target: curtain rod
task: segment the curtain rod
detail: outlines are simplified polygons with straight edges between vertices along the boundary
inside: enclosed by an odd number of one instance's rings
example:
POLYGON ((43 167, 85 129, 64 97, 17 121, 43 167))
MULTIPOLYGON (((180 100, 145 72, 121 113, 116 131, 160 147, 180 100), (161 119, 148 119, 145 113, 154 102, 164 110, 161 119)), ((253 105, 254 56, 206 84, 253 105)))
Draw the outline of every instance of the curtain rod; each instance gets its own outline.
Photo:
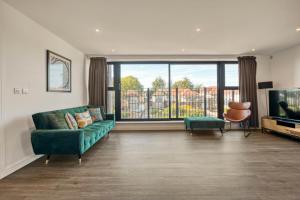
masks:
POLYGON ((123 60, 130 61, 148 60, 158 61, 187 60, 226 60, 237 61, 237 57, 242 55, 86 55, 87 58, 96 57, 106 57, 108 60, 113 61, 125 61, 123 60))

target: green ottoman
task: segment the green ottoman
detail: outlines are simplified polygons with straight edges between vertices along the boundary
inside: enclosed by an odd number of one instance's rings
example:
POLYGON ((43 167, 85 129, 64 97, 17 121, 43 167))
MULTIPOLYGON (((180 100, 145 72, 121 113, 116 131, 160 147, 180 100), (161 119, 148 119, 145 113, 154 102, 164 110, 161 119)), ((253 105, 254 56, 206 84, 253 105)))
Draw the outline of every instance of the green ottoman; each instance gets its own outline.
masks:
POLYGON ((221 132, 223 136, 224 125, 225 127, 225 121, 222 119, 211 117, 203 116, 205 117, 189 117, 184 119, 185 126, 186 130, 190 130, 191 132, 196 129, 213 129, 218 128, 221 132))

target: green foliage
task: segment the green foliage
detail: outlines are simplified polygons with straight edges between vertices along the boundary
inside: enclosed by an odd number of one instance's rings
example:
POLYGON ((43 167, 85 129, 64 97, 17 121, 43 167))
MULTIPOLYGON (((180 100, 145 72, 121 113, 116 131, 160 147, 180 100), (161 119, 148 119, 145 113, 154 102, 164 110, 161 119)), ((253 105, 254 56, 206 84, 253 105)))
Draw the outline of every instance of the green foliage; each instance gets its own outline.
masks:
POLYGON ((142 90, 143 88, 143 86, 136 77, 132 76, 126 76, 121 79, 121 89, 122 91, 133 90, 142 90))
POLYGON ((193 89, 193 87, 194 87, 192 82, 186 77, 182 80, 179 80, 175 82, 172 86, 172 88, 187 89, 193 89))
POLYGON ((154 91, 160 89, 162 89, 166 87, 166 84, 164 80, 160 77, 160 76, 156 78, 152 83, 152 88, 154 91))

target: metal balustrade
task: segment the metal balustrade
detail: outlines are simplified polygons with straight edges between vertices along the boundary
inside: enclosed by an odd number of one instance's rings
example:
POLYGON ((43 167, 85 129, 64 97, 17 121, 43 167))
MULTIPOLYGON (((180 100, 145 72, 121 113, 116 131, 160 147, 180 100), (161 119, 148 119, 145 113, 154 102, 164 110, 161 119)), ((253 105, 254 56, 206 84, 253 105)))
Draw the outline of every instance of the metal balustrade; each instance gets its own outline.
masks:
MULTIPOLYGON (((203 87, 196 89, 181 89, 177 88, 169 90, 170 89, 158 89, 156 90, 148 88, 143 90, 133 90, 121 91, 121 119, 128 119, 145 120, 149 119, 153 120, 166 119, 180 119, 191 116, 211 116, 218 117, 218 102, 217 104, 218 92, 217 87, 203 87)), ((233 101, 239 101, 239 90, 224 90, 224 110, 227 109, 228 102, 233 101)))

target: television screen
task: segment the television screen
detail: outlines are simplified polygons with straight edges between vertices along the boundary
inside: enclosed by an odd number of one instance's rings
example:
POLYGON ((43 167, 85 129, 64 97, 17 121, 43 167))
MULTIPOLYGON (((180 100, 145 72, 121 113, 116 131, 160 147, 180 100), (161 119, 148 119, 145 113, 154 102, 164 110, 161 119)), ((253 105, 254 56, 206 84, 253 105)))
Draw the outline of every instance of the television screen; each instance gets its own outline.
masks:
POLYGON ((300 90, 298 89, 292 89, 290 90, 270 90, 269 93, 269 104, 270 116, 272 117, 283 118, 291 120, 300 121, 300 90))

